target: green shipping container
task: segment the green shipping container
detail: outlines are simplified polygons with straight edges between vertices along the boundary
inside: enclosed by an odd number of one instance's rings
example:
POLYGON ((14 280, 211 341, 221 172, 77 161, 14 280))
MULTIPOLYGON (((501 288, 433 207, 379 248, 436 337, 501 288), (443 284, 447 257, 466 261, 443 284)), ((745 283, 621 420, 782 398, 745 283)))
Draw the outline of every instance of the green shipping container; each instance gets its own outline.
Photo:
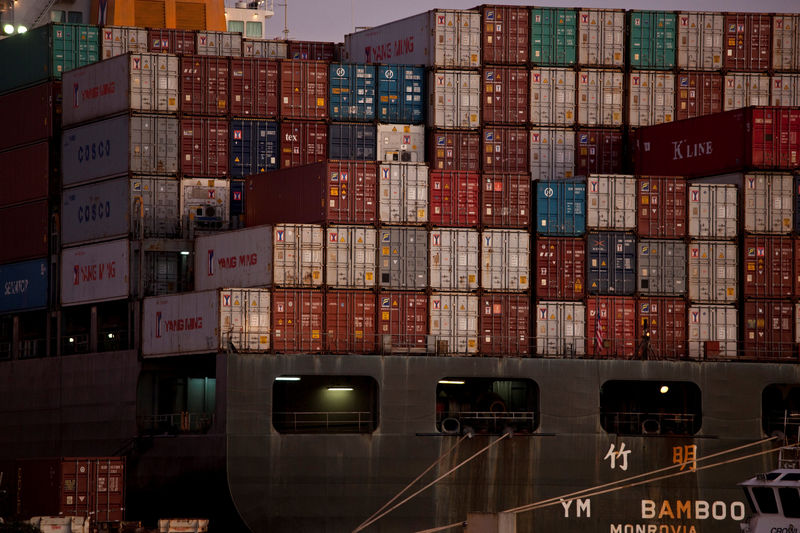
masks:
POLYGON ((99 30, 98 26, 75 24, 51 24, 35 28, 25 33, 0 40, 0 94, 40 83, 52 79, 60 79, 64 72, 99 61, 99 30))
POLYGON ((644 69, 667 70, 673 68, 676 63, 676 14, 662 11, 630 11, 628 20, 629 36, 630 68, 644 69))
POLYGON ((573 9, 545 8, 532 8, 530 17, 531 21, 531 47, 530 60, 532 64, 546 66, 564 66, 576 64, 577 38, 577 12, 573 9))

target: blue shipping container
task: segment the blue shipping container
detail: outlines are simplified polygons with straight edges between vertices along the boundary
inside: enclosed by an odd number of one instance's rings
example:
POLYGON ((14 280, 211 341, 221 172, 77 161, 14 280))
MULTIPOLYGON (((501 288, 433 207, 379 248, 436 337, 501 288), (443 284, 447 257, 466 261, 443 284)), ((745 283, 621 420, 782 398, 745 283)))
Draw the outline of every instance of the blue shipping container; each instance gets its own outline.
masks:
POLYGON ((537 232, 544 235, 578 236, 585 233, 586 225, 586 185, 584 181, 574 180, 562 180, 558 181, 536 181, 536 195, 537 232))
POLYGON ((376 126, 368 124, 339 124, 333 123, 329 125, 328 138, 328 158, 334 160, 364 160, 373 161, 377 159, 377 141, 376 126))
POLYGON ((425 107, 424 102, 425 86, 425 71, 423 67, 419 67, 400 65, 378 67, 378 81, 377 96, 378 106, 377 113, 379 122, 419 124, 425 122, 425 107))
POLYGON ((278 123, 274 121, 232 119, 230 127, 230 177, 245 177, 249 175, 277 169, 279 165, 279 130, 278 123))
POLYGON ((636 287, 636 240, 634 234, 621 232, 601 232, 588 234, 587 239, 587 289, 590 294, 609 295, 633 295, 636 287))
POLYGON ((48 283, 48 260, 44 258, 17 263, 0 265, 0 312, 6 312, 38 309, 47 307, 48 283))
POLYGON ((331 120, 373 121, 375 117, 376 87, 375 80, 375 67, 371 65, 332 63, 329 67, 329 106, 331 120))

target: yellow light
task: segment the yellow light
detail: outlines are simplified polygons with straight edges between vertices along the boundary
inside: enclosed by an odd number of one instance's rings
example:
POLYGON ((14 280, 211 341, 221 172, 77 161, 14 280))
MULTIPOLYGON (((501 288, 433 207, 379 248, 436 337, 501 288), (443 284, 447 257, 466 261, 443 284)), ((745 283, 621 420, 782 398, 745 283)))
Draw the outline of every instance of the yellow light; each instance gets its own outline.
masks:
POLYGON ((465 381, 459 380, 439 380, 438 383, 441 384, 461 385, 465 384, 465 381))
POLYGON ((294 382, 299 381, 302 379, 300 377, 290 376, 279 376, 275 378, 275 381, 289 381, 294 382))
POLYGON ((662 385, 660 388, 660 393, 665 394, 669 391, 669 387, 665 385, 662 385))
POLYGON ((333 387, 328 387, 327 391, 353 391, 353 387, 346 387, 337 386, 333 387))

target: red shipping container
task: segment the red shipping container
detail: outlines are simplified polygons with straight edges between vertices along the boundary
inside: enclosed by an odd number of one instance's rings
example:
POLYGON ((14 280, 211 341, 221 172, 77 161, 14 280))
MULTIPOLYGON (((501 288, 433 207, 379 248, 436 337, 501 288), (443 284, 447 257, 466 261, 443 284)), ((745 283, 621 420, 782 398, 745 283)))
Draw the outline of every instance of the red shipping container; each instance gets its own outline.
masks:
POLYGON ((518 125, 527 123, 529 114, 529 102, 528 98, 529 86, 529 72, 526 68, 491 66, 485 66, 482 71, 482 115, 484 123, 518 125))
POLYGON ((481 137, 477 131, 460 131, 432 130, 428 136, 427 143, 429 154, 428 160, 431 170, 437 170, 479 172, 481 164, 481 137))
POLYGON ((730 13, 725 15, 725 27, 723 51, 725 69, 743 71, 765 71, 769 69, 771 61, 772 29, 772 18, 770 14, 750 13, 730 13))
POLYGON ((593 174, 615 174, 624 173, 623 164, 623 156, 624 148, 623 135, 621 131, 609 129, 578 129, 576 135, 575 176, 587 176, 593 174))
POLYGON ((524 128, 488 126, 483 128, 482 142, 483 150, 482 172, 487 173, 528 173, 530 164, 529 159, 529 142, 528 131, 524 128))
POLYGON ((361 290, 338 290, 327 292, 325 296, 325 325, 326 331, 324 349, 326 353, 339 353, 372 354, 376 353, 376 296, 374 292, 361 290))
POLYGON ((780 107, 751 107, 722 113, 636 129, 634 142, 636 175, 666 175, 690 177, 707 176, 750 169, 792 169, 800 166, 800 108, 780 107))
POLYGON ((277 116, 279 99, 278 92, 278 62, 260 58, 235 58, 231 60, 230 73, 230 111, 232 116, 252 118, 271 118, 277 116))
POLYGON ((419 292, 383 292, 378 295, 378 324, 379 346, 382 354, 415 352, 420 353, 426 352, 427 346, 428 324, 428 298, 426 294, 419 292))
POLYGON ((530 223, 531 198, 530 194, 531 184, 530 176, 526 174, 483 174, 482 179, 481 206, 481 224, 485 226, 516 228, 528 228, 530 223))
POLYGON ((525 294, 485 293, 479 298, 481 303, 479 320, 480 342, 480 352, 486 355, 501 356, 527 356, 530 352, 529 340, 530 336, 530 297, 525 294))
POLYGON ((180 109, 182 113, 200 115, 224 115, 228 114, 230 60, 224 57, 208 56, 182 56, 180 60, 181 69, 180 88, 180 109))
POLYGON ((741 358, 748 359, 797 359, 793 339, 793 304, 788 301, 764 300, 751 300, 744 303, 743 337, 741 358))
POLYGON ((685 179, 678 177, 639 177, 637 181, 637 229, 639 237, 668 238, 681 238, 686 236, 687 224, 687 183, 685 179))
POLYGON ((309 164, 326 160, 327 156, 328 136, 328 127, 326 123, 304 121, 290 122, 283 121, 280 126, 280 167, 285 168, 309 164))
POLYGON ((335 43, 329 42, 307 41, 288 41, 287 46, 287 55, 288 59, 299 60, 316 60, 329 62, 336 60, 336 47, 335 43))
POLYGON ((544 238, 540 237, 536 239, 535 292, 536 298, 540 300, 581 300, 585 294, 586 248, 585 240, 581 238, 544 238))
POLYGON ((323 320, 325 312, 323 293, 319 290, 307 289, 275 289, 272 294, 271 318, 272 338, 272 345, 275 352, 282 353, 318 353, 322 351, 323 320))
POLYGON ((494 64, 527 64, 530 46, 529 37, 530 33, 529 8, 518 6, 483 5, 481 9, 482 31, 482 61, 483 65, 494 64))
POLYGON ((682 120, 721 112, 723 108, 723 76, 717 73, 701 72, 684 72, 677 75, 676 98, 676 116, 678 120, 682 120))
POLYGON ((0 108, 3 117, 4 127, 0 128, 0 151, 9 149, 13 147, 51 139, 60 127, 61 105, 62 100, 61 82, 52 81, 17 91, 0 96, 0 108))
POLYGON ((429 211, 431 224, 439 226, 477 226, 479 218, 479 203, 480 175, 476 173, 460 172, 447 172, 435 171, 430 173, 429 182, 429 211))
POLYGON ((174 54, 183 54, 192 55, 196 53, 196 31, 175 29, 148 29, 148 52, 160 52, 174 54))
POLYGON ((674 360, 687 358, 687 312, 686 301, 681 298, 649 297, 638 297, 637 302, 637 336, 640 340, 637 345, 637 356, 642 359, 649 360, 674 360))
POLYGON ((627 359, 635 357, 639 340, 636 334, 636 299, 632 297, 594 296, 587 298, 586 349, 587 354, 596 358, 627 359))
POLYGON ((93 522, 120 522, 124 519, 125 499, 125 460, 121 457, 104 457, 100 458, 64 458, 61 462, 61 488, 59 516, 90 516, 93 522))
POLYGON ((29 259, 47 256, 49 252, 48 244, 49 212, 47 199, 34 202, 0 209, 0 234, 0 264, 16 262, 29 259))
POLYGON ((0 188, 3 192, 0 196, 0 207, 36 200, 46 199, 48 195, 50 169, 50 146, 48 142, 44 142, 14 149, 0 153, 0 188))
POLYGON ((793 293, 793 282, 795 275, 793 256, 795 246, 793 240, 789 237, 757 236, 745 236, 742 246, 743 278, 743 293, 745 297, 772 298, 778 298, 791 297, 793 293))
POLYGON ((328 90, 329 86, 328 71, 328 62, 318 61, 280 60, 280 93, 281 97, 280 114, 281 118, 318 119, 328 119, 328 90))
POLYGON ((246 226, 267 224, 292 223, 323 223, 372 224, 377 220, 377 163, 365 161, 341 161, 337 160, 273 171, 248 177, 245 184, 246 208, 246 226))
POLYGON ((229 164, 228 153, 229 148, 228 129, 229 123, 227 119, 217 118, 188 117, 181 120, 180 165, 180 171, 184 176, 201 177, 227 177, 229 164))

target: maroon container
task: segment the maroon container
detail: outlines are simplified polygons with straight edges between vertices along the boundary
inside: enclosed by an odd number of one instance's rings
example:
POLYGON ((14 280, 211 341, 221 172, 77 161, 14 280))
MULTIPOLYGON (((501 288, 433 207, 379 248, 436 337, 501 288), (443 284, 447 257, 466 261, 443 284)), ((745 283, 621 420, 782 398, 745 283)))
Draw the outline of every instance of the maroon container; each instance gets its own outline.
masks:
POLYGON ((529 159, 529 139, 527 129, 519 128, 492 126, 483 127, 482 142, 483 153, 482 164, 482 172, 487 173, 528 173, 530 164, 529 159))
POLYGON ((189 117, 181 119, 181 138, 180 171, 184 176, 201 177, 218 177, 223 178, 228 175, 228 147, 229 143, 228 134, 229 121, 223 118, 189 117))
POLYGON ((662 238, 681 238, 686 236, 687 224, 687 183, 685 179, 677 177, 639 177, 637 181, 637 229, 639 237, 662 238))
POLYGON ((374 292, 361 290, 331 290, 325 294, 325 327, 324 352, 331 353, 375 354, 376 350, 376 296, 374 292))
POLYGON ((27 144, 51 139, 60 127, 61 105, 61 82, 52 81, 10 93, 0 96, 0 104, 4 125, 0 130, 0 151, 27 144))
POLYGON ((772 18, 770 14, 756 13, 727 13, 725 17, 725 31, 723 41, 724 68, 729 70, 748 71, 765 71, 769 69, 771 61, 772 29, 772 18))
POLYGON ((530 352, 530 298, 527 294, 485 293, 480 298, 480 313, 479 324, 481 353, 494 356, 527 356, 530 352))
POLYGON ((483 65, 496 64, 526 64, 529 56, 530 43, 529 39, 530 31, 529 8, 520 6, 507 6, 485 5, 481 7, 482 35, 482 61, 483 65))
POLYGON ((325 310, 323 292, 312 289, 275 289, 272 294, 271 313, 272 345, 275 352, 282 353, 318 353, 322 351, 323 321, 325 310))
POLYGON ((182 56, 180 60, 181 69, 180 88, 180 109, 183 114, 206 115, 224 115, 228 114, 230 60, 224 57, 208 56, 182 56))
POLYGON ((692 177, 707 176, 750 169, 792 169, 800 166, 800 108, 778 107, 750 107, 703 117, 640 128, 635 133, 635 162, 637 175, 666 175, 692 177))
POLYGON ((530 194, 531 186, 530 176, 526 174, 484 174, 482 178, 481 205, 481 224, 485 226, 515 228, 528 228, 530 223, 531 198, 530 194))
POLYGON ((326 160, 327 156, 328 136, 328 127, 326 123, 303 121, 293 121, 289 122, 281 122, 280 129, 280 167, 285 168, 304 165, 326 160))
POLYGON ((629 359, 635 357, 639 339, 636 334, 636 299, 632 297, 594 296, 587 298, 586 337, 586 354, 598 358, 629 359))
POLYGON ((428 159, 431 170, 443 170, 452 171, 456 170, 470 172, 479 172, 481 164, 481 135, 476 131, 462 131, 432 130, 428 135, 427 143, 429 155, 428 159))
POLYGON ((525 68, 494 66, 485 66, 482 70, 482 115, 484 123, 518 125, 527 123, 529 114, 529 71, 525 68))
POLYGON ((429 203, 430 223, 439 226, 455 226, 468 227, 477 226, 479 218, 479 205, 480 175, 476 173, 432 171, 429 177, 429 203))
POLYGON ((636 355, 640 358, 646 360, 674 360, 687 358, 687 312, 686 301, 681 298, 649 297, 638 297, 637 302, 637 336, 639 340, 637 346, 636 355))
POLYGON ((377 219, 377 163, 365 161, 341 161, 337 160, 273 171, 248 177, 245 184, 246 208, 246 226, 266 224, 293 223, 332 223, 373 224, 377 219))
POLYGON ((576 145, 575 170, 576 176, 587 176, 591 174, 615 174, 624 173, 623 162, 624 144, 622 131, 607 129, 579 129, 576 133, 576 145))
POLYGON ((682 120, 721 112, 723 108, 723 78, 721 74, 705 72, 684 72, 677 75, 676 98, 676 116, 678 120, 682 120))
POLYGON ((797 359, 793 335, 793 304, 788 301, 766 300, 752 300, 744 302, 743 340, 741 357, 745 359, 797 359))
POLYGON ((793 296, 793 283, 795 276, 794 262, 793 257, 795 244, 789 236, 758 236, 752 235, 745 237, 742 246, 743 278, 743 293, 745 297, 770 298, 788 298, 793 296))
POLYGON ((45 256, 49 254, 48 243, 49 213, 47 200, 40 200, 34 202, 0 209, 0 234, 0 264, 9 263, 45 256))
POLYGON ((36 200, 46 199, 48 195, 50 168, 50 152, 49 143, 43 142, 0 153, 0 196, 0 207, 36 200))
POLYGON ((536 298, 540 300, 581 300, 585 294, 586 250, 585 240, 581 238, 546 238, 538 237, 536 241, 535 290, 536 298))
POLYGON ((281 97, 280 114, 281 118, 312 119, 328 119, 328 62, 318 61, 280 60, 280 93, 281 97))
POLYGON ((122 521, 124 517, 125 501, 125 459, 121 457, 109 457, 87 458, 65 458, 61 460, 61 482, 59 515, 91 517, 95 523, 122 521))
POLYGON ((29 519, 34 516, 58 516, 60 505, 60 495, 59 488, 61 483, 60 462, 59 458, 38 458, 34 459, 18 459, 13 466, 13 473, 5 472, 13 482, 4 483, 11 492, 13 509, 11 514, 18 519, 29 519))
POLYGON ((383 292, 378 295, 378 325, 379 347, 382 354, 415 352, 424 353, 427 347, 428 323, 428 298, 426 294, 419 292, 383 292))
POLYGON ((271 118, 277 116, 279 99, 278 92, 278 62, 260 58, 235 58, 230 60, 230 113, 236 117, 259 118, 271 118))
POLYGON ((148 52, 160 52, 174 54, 184 54, 191 55, 196 53, 196 31, 189 30, 169 29, 148 29, 148 52))
POLYGON ((287 55, 288 59, 331 61, 336 60, 336 47, 335 43, 329 42, 307 41, 287 41, 287 55))

